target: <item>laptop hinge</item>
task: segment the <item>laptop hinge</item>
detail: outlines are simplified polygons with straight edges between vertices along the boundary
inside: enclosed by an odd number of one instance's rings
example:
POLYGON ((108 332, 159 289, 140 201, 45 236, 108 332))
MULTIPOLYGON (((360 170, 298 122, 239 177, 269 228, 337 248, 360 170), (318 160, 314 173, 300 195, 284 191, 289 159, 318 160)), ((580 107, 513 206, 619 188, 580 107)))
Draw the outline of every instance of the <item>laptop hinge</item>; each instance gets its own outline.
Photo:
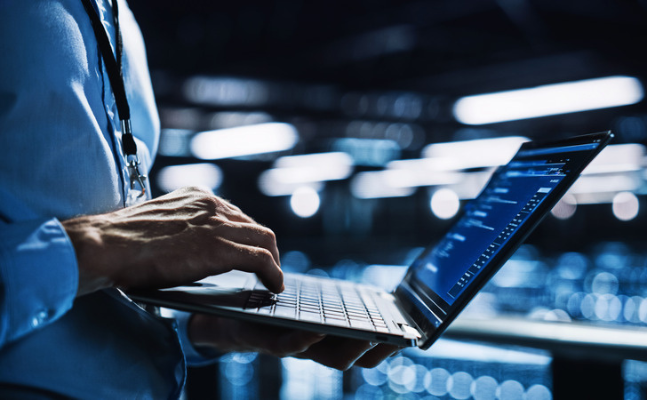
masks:
MULTIPOLYGON (((403 313, 403 317, 405 318, 407 323, 405 326, 409 329, 416 331, 418 336, 421 336, 423 342, 427 340, 428 336, 424 329, 415 321, 415 318, 407 313, 403 313)), ((407 310, 415 306, 410 299, 406 299, 410 304, 408 307, 403 299, 397 293, 394 293, 395 301, 399 309, 403 310, 407 310)), ((414 291, 409 289, 409 294, 414 296, 420 304, 424 305, 424 303, 418 296, 414 291)), ((428 308, 427 309, 437 320, 439 324, 441 320, 432 310, 428 308)), ((406 331, 402 325, 398 324, 405 333, 406 331)), ((404 286, 402 289, 407 290, 404 286)), ((404 284, 404 282, 400 285, 404 284)))
POLYGON ((402 323, 398 323, 399 328, 405 333, 405 337, 412 337, 412 335, 415 339, 419 339, 423 336, 420 331, 411 326, 402 323))

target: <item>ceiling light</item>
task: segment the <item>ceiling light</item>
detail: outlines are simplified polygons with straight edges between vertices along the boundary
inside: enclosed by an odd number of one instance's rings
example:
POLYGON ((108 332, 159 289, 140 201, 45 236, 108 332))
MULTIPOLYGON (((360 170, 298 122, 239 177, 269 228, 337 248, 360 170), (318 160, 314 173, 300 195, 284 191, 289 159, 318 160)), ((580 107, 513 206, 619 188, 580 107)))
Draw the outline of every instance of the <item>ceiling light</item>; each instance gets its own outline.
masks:
POLYGON ((415 188, 411 187, 393 186, 390 177, 387 171, 371 171, 369 172, 361 172, 354 176, 351 182, 351 192, 356 198, 365 199, 379 198, 400 197, 410 196, 415 192, 415 188))
POLYGON ((425 147, 422 152, 423 157, 436 160, 434 169, 451 170, 455 170, 484 167, 492 167, 506 164, 514 155, 523 143, 528 141, 528 138, 519 136, 506 137, 449 142, 431 144, 425 147))
POLYGON ((616 217, 620 220, 624 221, 628 221, 634 219, 638 215, 639 211, 639 201, 636 195, 632 193, 628 192, 620 192, 613 198, 612 207, 613 212, 616 217))
POLYGON ((291 124, 283 123, 266 123, 239 127, 202 132, 194 136, 191 143, 191 150, 194 156, 201 159, 210 160, 244 156, 288 150, 295 146, 299 138, 296 129, 291 124))
POLYGON ((539 117, 634 104, 642 100, 644 95, 643 88, 639 80, 633 77, 621 76, 614 76, 602 78, 547 85, 524 89, 463 97, 454 104, 454 115, 459 122, 471 125, 477 125, 539 117))
POLYGON ((207 163, 195 163, 197 164, 176 165, 168 166, 161 169, 157 176, 156 182, 160 189, 166 192, 170 192, 186 186, 198 186, 207 188, 211 190, 215 190, 219 188, 222 182, 222 171, 218 166, 207 163))
POLYGON ((296 215, 302 218, 308 218, 314 215, 319 210, 320 204, 320 198, 318 193, 313 189, 309 187, 299 187, 292 195, 290 199, 290 204, 293 211, 296 215))

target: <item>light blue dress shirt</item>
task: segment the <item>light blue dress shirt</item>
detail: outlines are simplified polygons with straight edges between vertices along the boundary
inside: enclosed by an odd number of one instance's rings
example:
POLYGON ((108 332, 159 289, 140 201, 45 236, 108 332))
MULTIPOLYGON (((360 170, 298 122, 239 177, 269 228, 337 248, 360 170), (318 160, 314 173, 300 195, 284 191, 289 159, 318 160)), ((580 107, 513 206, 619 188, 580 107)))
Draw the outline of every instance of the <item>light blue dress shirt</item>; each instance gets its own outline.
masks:
MULTIPOLYGON (((124 207, 129 185, 121 147, 121 136, 115 102, 89 19, 80 0, 0 0, 0 383, 38 388, 77 398, 171 398, 179 396, 185 377, 185 354, 190 360, 201 360, 186 338, 186 314, 178 321, 159 318, 145 312, 113 288, 76 299, 78 271, 74 249, 59 221, 78 215, 102 213, 124 207)), ((125 1, 120 0, 120 21, 124 42, 123 65, 139 159, 145 172, 149 169, 158 144, 159 125, 140 31, 125 1)), ((114 43, 110 1, 96 1, 96 6, 114 43)))

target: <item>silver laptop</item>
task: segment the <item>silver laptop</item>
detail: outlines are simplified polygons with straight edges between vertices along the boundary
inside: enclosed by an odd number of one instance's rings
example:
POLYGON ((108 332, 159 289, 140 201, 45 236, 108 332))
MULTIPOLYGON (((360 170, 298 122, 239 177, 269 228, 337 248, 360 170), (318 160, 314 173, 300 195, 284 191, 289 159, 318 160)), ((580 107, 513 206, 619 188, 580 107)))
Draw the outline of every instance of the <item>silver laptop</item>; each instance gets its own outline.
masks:
POLYGON ((393 292, 354 282, 297 274, 285 274, 285 291, 280 294, 272 294, 259 282, 255 275, 238 271, 210 277, 190 285, 166 289, 131 292, 130 297, 139 302, 182 310, 215 314, 228 317, 402 346, 415 346, 428 349, 555 205, 578 177, 582 171, 609 142, 614 135, 610 132, 602 132, 549 143, 528 142, 523 144, 515 156, 508 164, 497 169, 478 197, 466 205, 462 215, 438 243, 424 251, 410 266, 405 276, 393 292))

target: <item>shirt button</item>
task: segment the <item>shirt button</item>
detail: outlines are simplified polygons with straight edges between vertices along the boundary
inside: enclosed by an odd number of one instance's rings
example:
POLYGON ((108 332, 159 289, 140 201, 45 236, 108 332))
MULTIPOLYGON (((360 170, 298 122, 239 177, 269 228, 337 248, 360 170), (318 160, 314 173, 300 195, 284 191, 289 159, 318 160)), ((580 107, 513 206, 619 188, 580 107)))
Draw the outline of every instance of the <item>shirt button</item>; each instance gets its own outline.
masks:
POLYGON ((49 312, 46 310, 41 310, 33 317, 32 321, 32 325, 33 327, 37 327, 41 325, 49 319, 49 312))

